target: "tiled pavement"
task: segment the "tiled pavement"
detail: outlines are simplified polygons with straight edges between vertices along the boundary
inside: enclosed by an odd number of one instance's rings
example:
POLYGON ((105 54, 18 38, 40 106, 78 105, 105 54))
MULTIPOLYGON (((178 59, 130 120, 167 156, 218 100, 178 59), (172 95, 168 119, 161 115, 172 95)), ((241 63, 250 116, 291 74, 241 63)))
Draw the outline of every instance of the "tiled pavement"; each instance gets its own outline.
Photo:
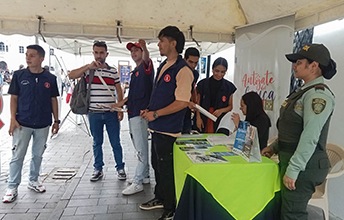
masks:
MULTIPOLYGON (((93 171, 92 138, 85 134, 79 127, 83 127, 84 125, 75 125, 68 119, 62 126, 58 135, 48 141, 48 146, 44 155, 42 166, 42 179, 48 191, 40 195, 26 188, 29 162, 29 156, 27 156, 24 163, 22 183, 19 189, 19 194, 18 198, 15 202, 8 204, 0 203, 0 220, 19 220, 23 219, 28 220, 34 219, 39 220, 52 220, 56 219, 67 220, 98 220, 102 219, 123 220, 127 219, 136 220, 151 220, 156 219, 160 216, 162 211, 143 211, 138 208, 139 204, 153 198, 154 176, 151 168, 151 184, 144 185, 144 191, 131 196, 123 196, 121 192, 128 186, 127 181, 121 181, 117 179, 114 161, 111 149, 107 137, 105 138, 104 149, 104 175, 103 179, 97 182, 90 182, 89 179, 93 171), (56 180, 52 179, 53 173, 57 168, 71 168, 78 171, 75 177, 69 180, 56 180)), ((136 156, 129 135, 127 119, 125 117, 121 124, 121 142, 124 152, 124 160, 126 164, 126 171, 130 179, 133 176, 136 165, 136 156)), ((1 169, 2 175, 0 179, 4 178, 8 170, 8 166, 11 155, 11 139, 7 133, 8 127, 5 126, 0 132, 1 169)), ((321 210, 310 207, 310 219, 314 220, 318 220, 322 219, 322 215, 321 210)), ((8 125, 8 120, 9 110, 5 107, 1 117, 8 125)), ((0 198, 6 187, 6 182, 3 180, 0 183, 0 198)), ((62 118, 66 115, 68 106, 64 104, 64 108, 62 111, 62 118)), ((4 96, 5 103, 9 101, 9 96, 4 96)), ((330 217, 333 220, 338 220, 339 218, 330 217)), ((75 119, 73 115, 70 119, 75 119)))

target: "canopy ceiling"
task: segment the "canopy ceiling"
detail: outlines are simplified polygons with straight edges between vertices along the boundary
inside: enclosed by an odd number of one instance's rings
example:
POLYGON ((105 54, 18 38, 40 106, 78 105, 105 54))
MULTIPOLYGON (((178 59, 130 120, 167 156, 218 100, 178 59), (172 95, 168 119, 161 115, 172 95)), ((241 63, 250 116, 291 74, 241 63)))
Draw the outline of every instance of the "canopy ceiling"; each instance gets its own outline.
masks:
MULTIPOLYGON (((142 38, 155 45, 157 41, 156 37, 160 29, 168 25, 178 26, 184 33, 188 42, 193 42, 192 37, 200 44, 203 54, 210 54, 229 47, 233 41, 236 27, 252 24, 287 15, 295 14, 295 29, 302 29, 344 17, 344 0, 249 0, 176 0, 172 1, 162 0, 100 0, 96 1, 90 0, 61 0, 57 1, 37 0, 33 1, 11 0, 1 0, 0 15, 0 33, 7 34, 37 35, 39 28, 39 21, 38 16, 42 17, 41 33, 49 43, 61 49, 66 48, 74 54, 83 53, 83 48, 92 44, 90 40, 99 39, 110 41, 113 49, 117 48, 123 50, 124 45, 118 45, 120 40, 124 43, 142 38), (189 26, 193 26, 192 31, 189 26)), ((188 45, 196 46, 196 43, 189 43, 188 45)), ((154 45, 155 52, 158 53, 154 45)))

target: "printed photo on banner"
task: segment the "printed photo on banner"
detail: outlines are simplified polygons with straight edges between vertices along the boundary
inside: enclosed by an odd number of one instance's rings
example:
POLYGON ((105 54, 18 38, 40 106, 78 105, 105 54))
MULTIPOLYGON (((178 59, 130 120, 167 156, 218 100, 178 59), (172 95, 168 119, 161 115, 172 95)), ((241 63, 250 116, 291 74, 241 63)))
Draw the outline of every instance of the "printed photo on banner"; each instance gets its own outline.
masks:
POLYGON ((119 65, 119 71, 120 79, 121 83, 130 82, 131 73, 132 67, 131 65, 119 65))

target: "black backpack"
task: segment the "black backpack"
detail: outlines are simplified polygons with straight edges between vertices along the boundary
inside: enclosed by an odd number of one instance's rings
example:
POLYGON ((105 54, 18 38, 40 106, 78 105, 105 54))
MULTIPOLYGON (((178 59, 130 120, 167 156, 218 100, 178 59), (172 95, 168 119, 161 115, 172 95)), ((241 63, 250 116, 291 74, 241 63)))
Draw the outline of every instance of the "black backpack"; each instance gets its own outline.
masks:
POLYGON ((79 80, 74 89, 72 95, 70 105, 72 112, 76 114, 87 114, 88 112, 89 107, 90 99, 91 81, 92 83, 94 76, 94 70, 92 69, 90 70, 89 71, 89 75, 88 90, 87 87, 86 77, 84 76, 79 80))

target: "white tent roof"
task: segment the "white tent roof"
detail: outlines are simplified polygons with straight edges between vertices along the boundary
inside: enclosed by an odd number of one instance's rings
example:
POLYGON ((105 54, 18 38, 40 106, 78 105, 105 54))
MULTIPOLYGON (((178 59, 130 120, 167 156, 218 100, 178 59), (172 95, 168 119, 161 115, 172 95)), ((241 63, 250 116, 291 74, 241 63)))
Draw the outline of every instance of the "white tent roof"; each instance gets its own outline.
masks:
MULTIPOLYGON (((295 25, 296 29, 301 29, 344 17, 344 0, 249 0, 216 0, 212 1, 202 0, 175 0, 171 1, 163 0, 101 0, 97 1, 87 0, 61 0, 57 1, 37 0, 33 1, 9 0, 1 0, 0 15, 0 34, 15 34, 34 35, 38 33, 39 27, 38 15, 42 17, 41 33, 49 43, 56 47, 76 54, 83 53, 92 44, 91 40, 97 39, 106 40, 110 43, 110 48, 119 50, 119 55, 126 53, 124 45, 118 45, 120 39, 124 43, 142 38, 153 44, 155 49, 152 55, 158 52, 155 45, 157 41, 156 37, 160 29, 168 25, 178 26, 185 34, 187 41, 192 42, 192 37, 200 44, 203 54, 211 54, 227 48, 231 46, 236 27, 252 24, 291 14, 295 14, 296 21, 295 25), (193 26, 193 32, 190 31, 190 26, 193 26)), ((195 42, 186 45, 196 46, 195 42)))

